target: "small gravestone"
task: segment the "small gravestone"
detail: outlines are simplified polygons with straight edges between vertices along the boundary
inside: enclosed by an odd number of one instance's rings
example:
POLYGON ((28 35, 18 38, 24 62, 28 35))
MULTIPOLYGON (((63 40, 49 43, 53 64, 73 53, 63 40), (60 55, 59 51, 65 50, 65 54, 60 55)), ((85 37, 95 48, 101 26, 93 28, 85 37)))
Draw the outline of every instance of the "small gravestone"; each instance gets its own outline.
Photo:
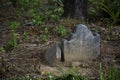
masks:
POLYGON ((89 60, 87 61, 94 59, 100 54, 100 49, 99 51, 100 47, 100 35, 96 33, 93 34, 87 27, 87 26, 81 24, 77 26, 76 27, 76 28, 72 34, 70 39, 68 40, 63 39, 64 52, 63 52, 65 57, 65 61, 69 61, 84 60, 84 61, 89 60))
POLYGON ((61 57, 61 50, 59 44, 60 43, 56 43, 54 44, 46 51, 45 56, 45 60, 51 65, 53 65, 57 62, 55 61, 60 61, 61 57))

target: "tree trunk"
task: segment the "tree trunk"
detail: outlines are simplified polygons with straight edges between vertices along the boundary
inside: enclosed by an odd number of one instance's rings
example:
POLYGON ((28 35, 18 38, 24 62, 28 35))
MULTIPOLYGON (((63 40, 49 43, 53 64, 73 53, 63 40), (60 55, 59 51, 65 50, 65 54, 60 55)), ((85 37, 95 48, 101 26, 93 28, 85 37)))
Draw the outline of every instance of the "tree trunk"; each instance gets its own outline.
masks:
POLYGON ((64 0, 63 5, 64 3, 64 10, 63 17, 68 17, 80 19, 84 19, 87 15, 87 14, 88 0, 64 0))

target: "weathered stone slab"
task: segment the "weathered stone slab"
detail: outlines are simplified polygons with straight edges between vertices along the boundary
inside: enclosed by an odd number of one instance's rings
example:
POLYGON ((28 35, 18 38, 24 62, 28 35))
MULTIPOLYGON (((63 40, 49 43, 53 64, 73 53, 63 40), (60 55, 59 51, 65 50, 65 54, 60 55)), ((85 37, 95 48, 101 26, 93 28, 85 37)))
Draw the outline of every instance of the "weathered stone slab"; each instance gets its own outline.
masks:
POLYGON ((95 59, 100 53, 100 35, 96 33, 92 34, 92 33, 87 27, 87 26, 80 24, 81 25, 76 26, 76 28, 72 34, 70 40, 67 40, 63 39, 64 49, 64 51, 65 61, 84 60, 84 61, 89 60, 95 59))
POLYGON ((46 51, 45 56, 46 61, 51 65, 54 65, 56 62, 57 61, 59 60, 60 62, 61 58, 61 50, 59 44, 60 43, 56 43, 54 44, 46 51))

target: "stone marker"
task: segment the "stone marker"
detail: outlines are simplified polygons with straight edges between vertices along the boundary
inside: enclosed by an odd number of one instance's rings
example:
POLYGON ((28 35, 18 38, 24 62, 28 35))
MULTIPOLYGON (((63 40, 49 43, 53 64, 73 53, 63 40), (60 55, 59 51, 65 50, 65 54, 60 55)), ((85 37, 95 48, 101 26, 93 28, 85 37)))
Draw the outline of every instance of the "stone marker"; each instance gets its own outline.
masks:
POLYGON ((64 49, 65 62, 66 61, 72 61, 81 60, 86 61, 86 60, 88 61, 96 58, 100 53, 100 35, 96 33, 92 34, 92 33, 87 27, 87 26, 80 24, 81 25, 77 25, 76 28, 72 34, 70 40, 67 40, 63 39, 64 49))
POLYGON ((55 61, 60 61, 61 59, 61 50, 59 44, 60 43, 56 43, 54 44, 46 51, 45 56, 45 60, 51 65, 53 65, 57 62, 55 61))
POLYGON ((68 40, 64 39, 60 42, 62 43, 56 43, 51 46, 47 51, 45 54, 45 58, 48 63, 51 64, 55 64, 57 60, 58 61, 63 61, 67 62, 68 60, 68 62, 75 61, 88 61, 93 59, 97 59, 96 58, 100 53, 100 35, 96 33, 93 34, 87 27, 87 26, 80 24, 81 25, 77 25, 74 31, 71 35, 70 39, 68 40))

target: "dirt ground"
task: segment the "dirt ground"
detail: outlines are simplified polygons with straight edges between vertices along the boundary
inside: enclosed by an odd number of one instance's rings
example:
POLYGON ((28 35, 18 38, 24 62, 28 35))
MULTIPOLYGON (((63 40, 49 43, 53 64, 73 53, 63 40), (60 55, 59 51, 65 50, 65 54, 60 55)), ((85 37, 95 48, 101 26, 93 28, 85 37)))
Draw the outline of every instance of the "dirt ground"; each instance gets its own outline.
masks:
MULTIPOLYGON (((48 64, 47 63, 44 58, 44 55, 47 49, 55 42, 60 40, 61 39, 57 36, 52 36, 47 42, 43 43, 36 43, 35 40, 36 40, 35 38, 31 38, 32 41, 30 42, 19 43, 19 45, 15 49, 10 52, 5 52, 1 54, 0 55, 0 77, 9 78, 9 77, 22 76, 29 76, 37 78, 40 77, 44 77, 46 74, 47 73, 51 72, 52 73, 55 75, 60 75, 62 74, 60 70, 57 68, 60 68, 66 72, 72 67, 75 66, 81 69, 78 69, 81 75, 85 75, 86 76, 91 80, 97 80, 99 76, 99 73, 100 63, 102 63, 103 69, 105 71, 107 66, 108 67, 113 66, 117 68, 120 68, 120 42, 119 38, 116 42, 115 40, 108 41, 106 36, 110 34, 107 33, 107 28, 101 24, 101 22, 94 23, 90 23, 86 22, 85 24, 92 30, 96 30, 100 33, 101 37, 101 45, 100 54, 96 60, 85 62, 78 61, 72 62, 63 62, 65 63, 59 62, 55 66, 51 66, 48 64)), ((3 9, 2 14, 0 11, 0 47, 4 47, 6 44, 10 36, 10 30, 8 25, 5 24, 14 18, 11 17, 12 13, 6 14, 3 15, 4 11, 3 9)), ((72 20, 60 20, 59 24, 63 25, 68 28, 69 33, 72 31, 75 26, 76 25, 77 25, 79 21, 74 20, 70 19, 72 20), (70 23, 72 24, 69 24, 70 23)), ((120 28, 117 28, 117 29, 120 34, 120 28)), ((30 30, 32 29, 27 29, 28 32, 32 31, 30 30)), ((19 30, 24 31, 24 30, 19 29, 19 30)), ((114 32, 116 29, 112 31, 114 32)), ((48 25, 50 24, 51 25, 49 22, 48 25)), ((55 34, 54 32, 53 34, 55 34)))

